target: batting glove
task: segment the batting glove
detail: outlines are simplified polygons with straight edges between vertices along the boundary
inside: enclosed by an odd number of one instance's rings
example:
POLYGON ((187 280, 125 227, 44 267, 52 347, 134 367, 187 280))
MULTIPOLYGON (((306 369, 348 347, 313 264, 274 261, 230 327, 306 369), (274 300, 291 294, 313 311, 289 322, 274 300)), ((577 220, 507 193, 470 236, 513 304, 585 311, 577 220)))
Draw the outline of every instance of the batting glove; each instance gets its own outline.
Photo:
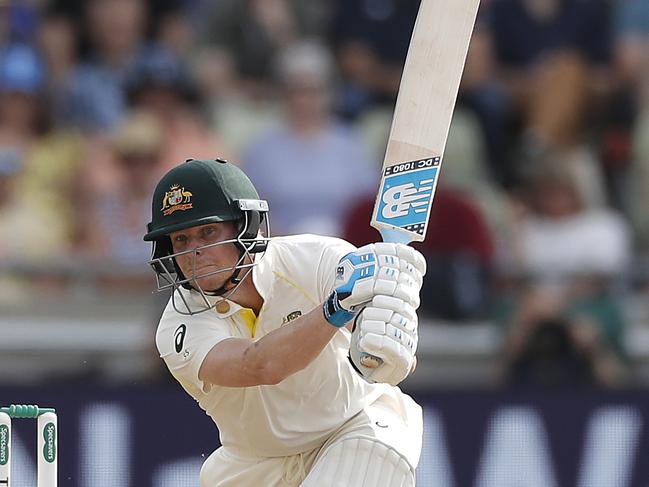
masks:
POLYGON ((376 296, 357 318, 352 333, 349 358, 356 370, 369 382, 378 382, 397 385, 409 375, 414 363, 418 340, 418 321, 415 309, 407 302, 396 297, 376 296))
POLYGON ((333 325, 340 327, 352 320, 359 309, 378 295, 390 296, 398 298, 407 302, 416 309, 420 305, 419 294, 426 269, 425 259, 417 250, 402 244, 378 243, 364 246, 342 258, 339 262, 336 272, 335 289, 323 306, 325 318, 333 325))

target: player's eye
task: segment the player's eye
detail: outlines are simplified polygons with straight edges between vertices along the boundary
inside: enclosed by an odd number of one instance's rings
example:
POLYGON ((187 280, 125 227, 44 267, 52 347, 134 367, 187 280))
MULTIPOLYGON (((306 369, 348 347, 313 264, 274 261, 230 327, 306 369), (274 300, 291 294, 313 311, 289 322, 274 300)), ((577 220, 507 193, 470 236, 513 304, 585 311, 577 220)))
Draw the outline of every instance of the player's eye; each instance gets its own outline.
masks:
POLYGON ((174 237, 174 243, 180 245, 186 244, 188 240, 187 236, 182 234, 174 237))
POLYGON ((203 232, 202 232, 204 237, 212 237, 216 236, 217 232, 217 230, 215 227, 211 226, 209 227, 207 227, 203 228, 203 232))

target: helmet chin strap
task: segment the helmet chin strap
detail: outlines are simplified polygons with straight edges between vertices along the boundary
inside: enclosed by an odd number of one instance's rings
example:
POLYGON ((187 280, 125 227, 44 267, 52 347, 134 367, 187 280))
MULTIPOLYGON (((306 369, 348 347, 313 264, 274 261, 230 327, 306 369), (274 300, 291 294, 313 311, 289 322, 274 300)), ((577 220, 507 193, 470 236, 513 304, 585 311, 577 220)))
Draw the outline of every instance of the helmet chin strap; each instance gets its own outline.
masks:
MULTIPOLYGON (((235 268, 230 276, 223 285, 219 288, 215 290, 203 290, 204 293, 210 296, 221 296, 235 288, 241 281, 240 275, 242 268, 235 266, 235 268), (235 286, 228 289, 227 286, 232 283, 235 286)), ((244 257, 245 251, 239 247, 240 254, 239 257, 238 262, 242 262, 244 257)))

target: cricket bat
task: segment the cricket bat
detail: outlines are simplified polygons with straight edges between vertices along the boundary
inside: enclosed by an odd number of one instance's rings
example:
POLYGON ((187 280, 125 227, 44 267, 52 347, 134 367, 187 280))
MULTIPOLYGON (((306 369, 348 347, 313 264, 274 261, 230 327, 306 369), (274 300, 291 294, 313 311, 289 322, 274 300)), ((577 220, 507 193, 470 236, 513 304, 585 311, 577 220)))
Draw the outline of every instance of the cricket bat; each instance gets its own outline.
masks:
MULTIPOLYGON (((480 0, 422 0, 413 32, 402 76, 384 160, 379 190, 370 224, 381 232, 383 241, 408 244, 413 241, 424 241, 449 129, 480 0)), ((382 360, 365 353, 361 358, 362 365, 375 369, 382 360)))

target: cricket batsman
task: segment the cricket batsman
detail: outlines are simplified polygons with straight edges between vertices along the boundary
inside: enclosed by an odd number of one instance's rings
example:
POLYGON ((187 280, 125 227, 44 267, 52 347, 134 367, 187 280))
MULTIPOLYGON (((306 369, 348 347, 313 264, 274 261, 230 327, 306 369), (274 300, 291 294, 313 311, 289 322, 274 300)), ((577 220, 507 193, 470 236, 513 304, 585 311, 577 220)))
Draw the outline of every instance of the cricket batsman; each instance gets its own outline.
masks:
POLYGON ((151 264, 156 274, 159 290, 171 290, 171 296, 157 329, 156 340, 160 355, 175 378, 217 425, 221 444, 205 461, 200 474, 200 487, 400 487, 413 486, 422 443, 422 409, 396 386, 414 370, 418 322, 416 312, 426 263, 421 253, 402 244, 377 243, 358 248, 340 239, 313 235, 302 235, 270 238, 268 206, 245 174, 233 164, 218 160, 190 160, 170 170, 158 183, 152 200, 152 219, 143 238, 154 243, 151 264))

